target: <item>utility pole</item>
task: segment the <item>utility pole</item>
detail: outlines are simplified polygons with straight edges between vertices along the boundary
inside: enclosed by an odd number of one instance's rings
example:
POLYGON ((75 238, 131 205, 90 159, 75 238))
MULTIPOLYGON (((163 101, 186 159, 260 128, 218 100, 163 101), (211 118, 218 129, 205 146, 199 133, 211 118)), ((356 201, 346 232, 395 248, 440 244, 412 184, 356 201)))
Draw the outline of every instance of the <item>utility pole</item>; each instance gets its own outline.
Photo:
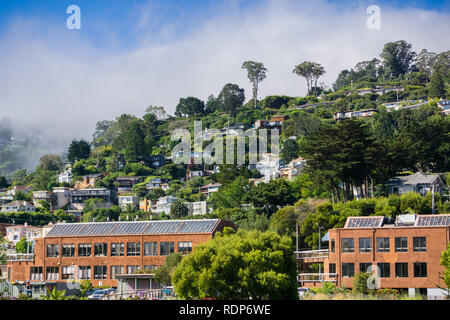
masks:
POLYGON ((435 212, 435 186, 433 183, 432 188, 432 214, 436 213, 435 212))

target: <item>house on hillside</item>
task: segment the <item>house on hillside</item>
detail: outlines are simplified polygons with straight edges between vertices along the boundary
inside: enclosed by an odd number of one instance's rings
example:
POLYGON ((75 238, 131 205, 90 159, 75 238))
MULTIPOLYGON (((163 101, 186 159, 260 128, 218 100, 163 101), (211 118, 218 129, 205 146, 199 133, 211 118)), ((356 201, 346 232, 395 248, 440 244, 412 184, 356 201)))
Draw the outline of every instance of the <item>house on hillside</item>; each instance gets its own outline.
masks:
POLYGON ((407 176, 398 176, 391 179, 389 181, 386 185, 390 194, 398 194, 400 195, 409 192, 417 192, 424 196, 427 192, 431 192, 433 191, 441 194, 445 187, 445 185, 439 174, 424 174, 420 172, 415 173, 407 176))
POLYGON ((181 199, 178 198, 173 196, 165 196, 167 197, 162 197, 159 199, 158 200, 156 207, 156 208, 154 211, 155 214, 159 214, 164 213, 168 215, 170 214, 170 210, 173 203, 181 199))
POLYGON ((79 189, 84 189, 95 188, 95 183, 100 180, 104 177, 104 174, 89 174, 91 175, 87 175, 83 176, 83 180, 79 181, 76 181, 75 184, 74 188, 78 190, 79 189))
POLYGON ((443 100, 443 99, 437 103, 438 107, 440 107, 442 109, 442 113, 445 115, 449 115, 450 113, 450 100, 443 100))
POLYGON ((35 212, 35 206, 27 201, 20 200, 16 200, 1 206, 1 211, 4 212, 35 212))

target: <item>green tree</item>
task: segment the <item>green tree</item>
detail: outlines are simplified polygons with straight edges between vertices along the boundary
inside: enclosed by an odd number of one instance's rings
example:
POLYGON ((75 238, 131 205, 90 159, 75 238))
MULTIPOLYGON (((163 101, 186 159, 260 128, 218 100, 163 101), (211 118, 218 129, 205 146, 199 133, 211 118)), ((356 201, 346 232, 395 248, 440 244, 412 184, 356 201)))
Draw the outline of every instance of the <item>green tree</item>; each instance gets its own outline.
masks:
POLYGON ((353 292, 357 294, 362 294, 366 295, 370 293, 371 291, 367 286, 367 284, 368 280, 371 275, 372 274, 361 272, 355 274, 353 281, 353 292))
POLYGON ((8 187, 8 183, 6 177, 2 176, 0 176, 0 188, 6 188, 8 187))
POLYGON ((272 232, 244 231, 240 230, 236 234, 218 235, 207 243, 197 246, 194 252, 183 259, 172 276, 172 282, 178 295, 186 299, 211 297, 222 300, 248 299, 263 300, 267 299, 276 300, 298 299, 296 276, 296 264, 293 254, 292 241, 287 237, 282 237, 272 232))
POLYGON ((254 107, 256 110, 257 104, 257 98, 259 83, 265 79, 266 77, 266 72, 267 70, 262 63, 258 62, 250 61, 245 61, 242 66, 242 69, 246 69, 248 78, 252 84, 253 86, 253 97, 254 107))
POLYGON ((178 219, 187 216, 189 212, 189 210, 186 205, 184 205, 183 201, 180 200, 173 203, 172 204, 170 210, 170 217, 178 219))
POLYGON ((31 253, 33 249, 32 243, 31 242, 27 242, 27 238, 23 237, 17 242, 16 247, 16 252, 26 254, 26 253, 31 253), (28 252, 27 251, 28 249, 28 252))
POLYGON ((447 293, 447 297, 450 297, 450 244, 448 244, 446 250, 443 251, 441 255, 440 261, 440 265, 444 267, 444 271, 442 273, 442 278, 446 286, 447 293))
POLYGON ((288 206, 280 209, 273 215, 272 215, 268 230, 273 231, 282 236, 284 235, 288 236, 292 238, 296 235, 296 223, 299 217, 295 207, 293 206, 288 206))
POLYGON ((155 275, 155 279, 157 282, 167 286, 170 286, 172 283, 171 279, 172 275, 176 268, 182 260, 183 257, 182 254, 177 252, 178 253, 172 253, 165 258, 164 263, 163 265, 156 270, 155 275))
POLYGON ((86 159, 89 157, 91 150, 90 144, 85 140, 83 139, 78 140, 74 139, 69 146, 67 158, 70 162, 75 162, 82 159, 86 159))
POLYGON ((205 110, 205 106, 204 102, 199 99, 195 97, 189 97, 185 98, 180 98, 178 105, 176 107, 175 115, 178 116, 186 116, 201 115, 203 114, 205 110))
POLYGON ((440 73, 435 71, 431 76, 430 80, 429 89, 429 96, 432 98, 444 98, 446 95, 445 83, 440 73))
POLYGON ((124 134, 124 139, 125 143, 124 152, 126 160, 132 162, 136 162, 142 160, 145 156, 146 149, 145 144, 145 135, 141 126, 140 122, 137 120, 132 120, 130 123, 128 128, 124 134))
POLYGON ((412 51, 412 45, 403 40, 398 40, 400 41, 390 42, 385 45, 381 54, 380 55, 383 60, 383 64, 385 68, 386 75, 392 79, 397 78, 397 77, 410 71, 410 67, 416 56, 416 53, 412 51))
POLYGON ((57 290, 55 286, 51 292, 48 288, 47 291, 47 295, 43 295, 40 297, 44 300, 66 300, 66 296, 65 295, 66 291, 64 290, 57 290))
POLYGON ((319 64, 314 62, 305 61, 298 65, 294 67, 293 73, 302 77, 307 81, 307 95, 316 95, 317 82, 320 77, 326 73, 324 67, 319 64))
POLYGON ((55 154, 46 154, 40 158, 40 163, 41 169, 49 171, 57 171, 61 169, 62 165, 62 161, 59 155, 55 154))
POLYGON ((293 139, 288 139, 284 141, 281 151, 281 157, 283 161, 287 164, 293 160, 294 159, 298 157, 299 148, 298 147, 297 141, 293 139))
POLYGON ((232 116, 236 116, 236 110, 244 104, 245 98, 244 89, 240 88, 238 85, 234 84, 228 83, 223 88, 218 97, 218 99, 223 107, 225 112, 229 112, 232 116))

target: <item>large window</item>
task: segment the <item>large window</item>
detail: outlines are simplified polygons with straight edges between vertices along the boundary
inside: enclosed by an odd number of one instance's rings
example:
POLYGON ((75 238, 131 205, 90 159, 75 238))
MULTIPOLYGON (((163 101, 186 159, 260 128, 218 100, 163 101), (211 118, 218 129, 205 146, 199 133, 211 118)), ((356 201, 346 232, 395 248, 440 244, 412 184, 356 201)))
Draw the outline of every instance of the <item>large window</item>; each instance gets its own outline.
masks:
POLYGON ((342 277, 346 278, 355 276, 354 275, 354 263, 342 263, 342 277))
POLYGON ((46 267, 46 280, 59 280, 59 267, 55 266, 48 266, 50 267, 46 267))
POLYGON ((79 266, 79 273, 78 278, 81 279, 91 279, 91 266, 79 266))
POLYGON ((331 239, 330 242, 330 252, 333 253, 335 252, 335 239, 331 239))
POLYGON ((144 270, 150 271, 153 272, 157 270, 158 268, 158 266, 156 265, 144 265, 144 270))
POLYGON ((395 251, 398 252, 407 252, 408 250, 408 244, 407 237, 396 237, 395 240, 395 251))
POLYGON ((62 247, 62 257, 74 257, 75 255, 75 245, 73 244, 63 244, 62 247))
POLYGON ((116 279, 116 275, 119 274, 124 274, 124 267, 122 266, 111 266, 111 270, 110 275, 111 273, 111 279, 116 279))
POLYGON ((414 277, 427 277, 427 264, 423 262, 417 262, 419 263, 414 263, 414 277))
POLYGON ((95 243, 94 246, 94 256, 107 256, 107 243, 95 243))
POLYGON ((359 252, 363 252, 361 253, 367 252, 371 252, 372 250, 372 245, 371 238, 359 238, 359 252))
POLYGON ((140 243, 138 242, 128 242, 127 245, 127 256, 140 256, 140 243))
POLYGON ((389 278, 390 276, 390 264, 388 263, 378 263, 377 265, 380 271, 379 277, 382 278, 389 278))
POLYGON ((59 255, 59 244, 48 244, 47 247, 47 257, 58 257, 59 255))
POLYGON ((390 250, 390 242, 389 238, 385 237, 379 237, 381 238, 377 238, 377 252, 389 252, 390 250))
POLYGON ((354 252, 354 239, 352 238, 342 238, 341 244, 342 250, 342 252, 354 252))
POLYGON ((174 242, 161 242, 160 245, 160 255, 169 255, 170 253, 174 253, 174 242))
POLYGON ((124 243, 111 243, 111 256, 124 256, 124 243))
POLYGON ((334 263, 330 263, 329 266, 329 273, 336 273, 336 264, 334 263))
POLYGON ((188 253, 192 252, 192 242, 178 242, 178 252, 182 253, 183 254, 188 254, 188 253))
POLYGON ((62 279, 74 279, 75 277, 75 266, 63 266, 62 269, 62 279))
POLYGON ((395 269, 396 277, 408 277, 408 263, 395 263, 395 269))
POLYGON ((43 267, 30 267, 30 280, 43 280, 43 267))
POLYGON ((79 244, 78 247, 78 256, 81 257, 87 257, 91 256, 91 244, 79 244))
POLYGON ((132 274, 136 273, 139 269, 139 265, 128 265, 127 268, 127 274, 132 274))
POLYGON ((416 252, 426 252, 426 237, 414 237, 413 240, 413 251, 416 252))
POLYGON ((372 264, 373 263, 360 263, 359 266, 359 271, 362 272, 367 273, 369 272, 369 268, 371 268, 372 264))
POLYGON ((94 266, 94 279, 98 280, 107 279, 107 267, 105 266, 94 266))
POLYGON ((157 242, 145 242, 144 245, 144 256, 156 256, 157 254, 157 242))

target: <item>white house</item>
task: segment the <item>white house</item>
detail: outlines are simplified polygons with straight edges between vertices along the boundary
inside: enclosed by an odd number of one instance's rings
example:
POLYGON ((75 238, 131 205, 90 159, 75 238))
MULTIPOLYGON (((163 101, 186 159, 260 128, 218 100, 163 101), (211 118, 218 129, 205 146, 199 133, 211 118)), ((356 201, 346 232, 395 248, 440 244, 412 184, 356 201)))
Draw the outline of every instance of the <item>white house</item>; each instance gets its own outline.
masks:
POLYGON ((128 205, 130 205, 136 208, 139 208, 140 197, 133 195, 122 195, 117 197, 118 201, 118 205, 123 209, 126 209, 128 205))
POLYGON ((204 215, 208 213, 209 213, 209 209, 207 201, 201 201, 197 202, 185 202, 184 204, 189 210, 189 215, 204 215))
POLYGON ((156 214, 164 213, 166 214, 170 214, 171 205, 175 202, 179 200, 179 198, 172 196, 167 196, 160 198, 157 203, 156 208, 154 212, 156 214))
POLYGON ((256 167, 256 168, 264 178, 265 182, 269 182, 270 180, 275 179, 277 178, 279 174, 279 170, 281 166, 281 161, 278 155, 268 153, 262 155, 262 159, 257 162, 256 167))
POLYGON ((444 183, 441 178, 439 174, 424 174, 420 172, 415 173, 407 176, 398 176, 390 179, 387 185, 390 194, 403 194, 409 192, 417 192, 424 196, 427 192, 431 192, 433 191, 441 194, 444 188, 444 183))
POLYGON ((22 238, 27 238, 29 241, 33 241, 34 239, 42 237, 42 232, 41 228, 33 226, 31 226, 26 223, 23 225, 16 225, 8 227, 6 227, 6 234, 5 238, 15 246, 22 238))
POLYGON ((219 189, 221 185, 220 183, 211 183, 207 185, 205 185, 200 187, 200 192, 209 196, 210 193, 217 192, 219 189))
POLYGON ((61 183, 71 183, 73 180, 73 176, 71 167, 68 167, 67 169, 58 175, 58 182, 61 183))
POLYGON ((26 201, 20 200, 16 200, 1 206, 1 211, 6 212, 34 212, 35 210, 35 206, 30 203, 26 201))
POLYGON ((444 110, 442 111, 445 115, 449 115, 450 113, 450 100, 440 100, 437 104, 437 106, 444 110))

